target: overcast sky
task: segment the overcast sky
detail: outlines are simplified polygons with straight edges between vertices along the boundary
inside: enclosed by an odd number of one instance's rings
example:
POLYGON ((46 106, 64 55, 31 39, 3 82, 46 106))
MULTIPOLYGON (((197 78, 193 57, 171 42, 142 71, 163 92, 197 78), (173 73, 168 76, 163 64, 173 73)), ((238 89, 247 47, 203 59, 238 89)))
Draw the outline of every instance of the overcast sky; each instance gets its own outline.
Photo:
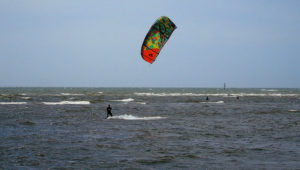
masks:
POLYGON ((300 88, 300 1, 296 0, 258 0, 241 1, 209 0, 205 1, 195 0, 146 0, 115 0, 99 1, 83 0, 79 1, 73 0, 0 0, 0 87, 14 86, 79 87, 223 87, 224 82, 230 87, 293 87, 300 88), (156 60, 153 64, 146 63, 140 56, 141 46, 145 36, 151 26, 159 16, 167 16, 178 26, 156 60))

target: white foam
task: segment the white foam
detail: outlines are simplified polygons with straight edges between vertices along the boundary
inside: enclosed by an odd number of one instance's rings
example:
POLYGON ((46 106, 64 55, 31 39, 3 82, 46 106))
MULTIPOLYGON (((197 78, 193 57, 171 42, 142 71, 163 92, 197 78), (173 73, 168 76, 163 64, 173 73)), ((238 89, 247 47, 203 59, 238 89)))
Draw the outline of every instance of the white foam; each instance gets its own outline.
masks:
POLYGON ((29 97, 21 97, 22 99, 26 99, 27 100, 32 98, 29 97))
POLYGON ((299 96, 300 94, 290 94, 274 93, 239 93, 237 94, 230 94, 232 95, 241 96, 256 97, 263 97, 267 96, 274 97, 292 97, 299 96))
POLYGON ((298 110, 296 110, 295 110, 292 109, 287 111, 291 112, 298 112, 298 110))
POLYGON ((274 92, 278 91, 279 90, 271 89, 261 89, 261 91, 274 92))
POLYGON ((135 100, 131 98, 127 98, 129 99, 125 99, 115 100, 110 100, 112 101, 125 102, 131 102, 135 100))
POLYGON ((20 105, 27 104, 27 102, 0 102, 1 105, 20 105))
POLYGON ((106 118, 109 119, 116 119, 131 120, 154 120, 165 119, 166 117, 155 116, 151 117, 139 117, 131 115, 124 114, 124 115, 115 116, 106 118))
POLYGON ((135 95, 140 96, 156 96, 160 97, 169 96, 204 96, 208 94, 203 94, 187 93, 134 93, 135 95))
POLYGON ((96 92, 99 94, 103 94, 103 92, 96 92))
POLYGON ((83 96, 84 94, 70 93, 60 93, 60 95, 65 96, 83 96))
POLYGON ((225 102, 223 101, 217 101, 215 102, 200 102, 203 103, 216 104, 223 104, 225 102))
POLYGON ((233 97, 240 96, 257 97, 262 97, 266 96, 277 97, 291 97, 300 96, 300 94, 291 94, 273 93, 134 93, 135 95, 140 96, 155 96, 159 97, 174 96, 206 96, 223 97, 233 97))
POLYGON ((42 102, 43 104, 48 105, 87 105, 91 103, 88 101, 62 101, 60 102, 42 102))
POLYGON ((145 105, 147 103, 145 102, 138 102, 136 103, 145 105))

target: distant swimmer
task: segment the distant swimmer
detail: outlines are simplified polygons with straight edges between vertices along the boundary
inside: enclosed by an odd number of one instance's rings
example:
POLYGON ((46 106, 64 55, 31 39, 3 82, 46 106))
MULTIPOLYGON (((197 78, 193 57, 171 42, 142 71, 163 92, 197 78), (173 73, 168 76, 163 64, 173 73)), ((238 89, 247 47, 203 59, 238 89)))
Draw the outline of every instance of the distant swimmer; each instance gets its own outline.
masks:
POLYGON ((237 96, 236 99, 239 100, 239 96, 237 96))
POLYGON ((112 117, 113 116, 111 111, 112 109, 109 104, 106 110, 107 110, 107 119, 110 115, 112 117))
POLYGON ((206 98, 207 102, 209 99, 208 95, 206 98))

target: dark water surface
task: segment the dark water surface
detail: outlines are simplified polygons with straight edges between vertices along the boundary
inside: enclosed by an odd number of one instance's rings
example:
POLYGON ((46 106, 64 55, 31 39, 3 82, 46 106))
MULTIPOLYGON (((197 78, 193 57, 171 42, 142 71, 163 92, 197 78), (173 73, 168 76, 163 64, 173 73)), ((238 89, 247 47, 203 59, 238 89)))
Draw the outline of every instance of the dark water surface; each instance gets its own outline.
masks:
POLYGON ((58 168, 75 169, 176 169, 299 169, 300 165, 300 89, 229 89, 225 90, 219 89, 129 88, 0 88, 0 169, 54 169, 58 168), (114 117, 110 119, 104 119, 106 115, 105 110, 108 104, 112 105, 114 117), (208 95, 209 100, 205 101, 208 95))

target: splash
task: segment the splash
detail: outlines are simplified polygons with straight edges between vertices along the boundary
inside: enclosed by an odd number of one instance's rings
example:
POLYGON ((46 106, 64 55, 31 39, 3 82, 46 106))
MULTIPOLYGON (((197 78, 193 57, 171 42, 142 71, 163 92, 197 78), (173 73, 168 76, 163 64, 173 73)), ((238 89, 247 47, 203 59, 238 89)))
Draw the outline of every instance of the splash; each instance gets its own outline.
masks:
POLYGON ((123 114, 125 115, 120 115, 106 118, 109 119, 116 119, 131 120, 153 120, 166 119, 166 117, 155 116, 151 117, 140 117, 131 115, 123 114))

